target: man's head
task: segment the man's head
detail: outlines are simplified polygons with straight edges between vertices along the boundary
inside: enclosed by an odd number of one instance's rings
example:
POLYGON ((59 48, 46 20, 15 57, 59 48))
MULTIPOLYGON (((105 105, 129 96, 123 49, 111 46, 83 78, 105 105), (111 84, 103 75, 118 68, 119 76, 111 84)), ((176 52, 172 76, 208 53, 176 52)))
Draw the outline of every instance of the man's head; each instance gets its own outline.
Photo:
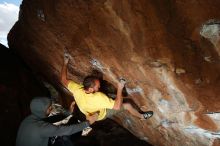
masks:
POLYGON ((43 118, 47 117, 50 113, 52 109, 51 108, 51 103, 52 103, 50 99, 46 97, 39 97, 32 99, 32 100, 30 104, 30 107, 32 114, 38 117, 39 118, 43 118))
POLYGON ((99 91, 100 86, 100 82, 98 78, 94 76, 88 76, 84 79, 83 83, 84 89, 86 92, 87 93, 94 93, 98 91, 99 91))

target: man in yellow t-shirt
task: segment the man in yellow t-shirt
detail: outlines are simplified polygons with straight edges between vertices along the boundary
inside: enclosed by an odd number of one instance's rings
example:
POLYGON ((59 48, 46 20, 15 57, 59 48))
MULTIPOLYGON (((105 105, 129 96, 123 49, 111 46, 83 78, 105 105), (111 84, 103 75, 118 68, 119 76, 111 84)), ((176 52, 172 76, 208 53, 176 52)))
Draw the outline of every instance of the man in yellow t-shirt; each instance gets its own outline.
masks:
POLYGON ((63 85, 67 87, 67 89, 71 92, 74 97, 75 101, 79 108, 81 112, 87 116, 92 114, 94 113, 98 113, 98 121, 110 117, 119 112, 123 112, 121 111, 126 110, 128 111, 133 115, 141 119, 146 119, 150 118, 153 114, 153 112, 151 111, 144 112, 141 114, 128 103, 123 103, 122 90, 124 87, 125 82, 119 82, 117 88, 117 94, 115 100, 113 100, 105 95, 104 93, 100 92, 99 93, 100 83, 99 78, 98 78, 94 76, 87 76, 84 80, 82 85, 79 84, 67 79, 67 65, 69 61, 70 57, 68 54, 65 54, 64 59, 64 64, 62 68, 61 75, 61 81, 63 85))

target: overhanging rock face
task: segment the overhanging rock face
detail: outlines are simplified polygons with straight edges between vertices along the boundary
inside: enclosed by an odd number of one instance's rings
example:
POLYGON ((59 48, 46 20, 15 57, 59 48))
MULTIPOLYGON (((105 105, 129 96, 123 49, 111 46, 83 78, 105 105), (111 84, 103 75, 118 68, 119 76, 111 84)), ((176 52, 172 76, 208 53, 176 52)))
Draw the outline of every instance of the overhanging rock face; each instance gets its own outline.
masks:
POLYGON ((15 49, 34 70, 39 72, 46 76, 52 80, 58 80, 62 65, 63 59, 63 53, 66 48, 73 58, 69 65, 69 78, 79 81, 94 68, 99 70, 103 73, 106 80, 116 85, 117 79, 121 76, 128 81, 127 88, 129 95, 142 110, 152 110, 155 112, 154 117, 146 121, 141 121, 125 112, 114 119, 138 137, 147 141, 155 145, 168 146, 177 146, 181 145, 194 146, 199 146, 218 145, 220 142, 216 139, 220 138, 220 89, 220 45, 219 41, 220 23, 220 0, 201 0, 197 1, 193 0, 132 0, 98 0, 94 1, 86 0, 58 0, 54 1, 50 0, 24 0, 22 4, 19 16, 19 20, 8 35, 9 42, 9 46, 15 49))

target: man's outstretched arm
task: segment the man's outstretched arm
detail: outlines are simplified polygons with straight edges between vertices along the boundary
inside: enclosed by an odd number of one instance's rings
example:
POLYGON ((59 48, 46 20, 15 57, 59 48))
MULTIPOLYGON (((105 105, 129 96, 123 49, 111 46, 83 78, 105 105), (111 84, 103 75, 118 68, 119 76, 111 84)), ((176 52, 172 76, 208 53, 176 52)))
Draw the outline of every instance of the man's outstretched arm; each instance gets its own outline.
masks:
POLYGON ((121 80, 118 84, 117 91, 117 93, 115 101, 113 108, 115 110, 120 110, 121 107, 123 102, 122 90, 123 90, 125 83, 123 80, 121 83, 121 80))
POLYGON ((67 78, 67 67, 70 57, 69 59, 69 55, 65 54, 64 55, 64 60, 61 72, 61 76, 60 79, 62 84, 63 84, 66 88, 69 82, 69 80, 67 78))
POLYGON ((80 131, 94 123, 97 119, 98 118, 98 114, 93 114, 95 115, 87 116, 86 119, 87 121, 77 124, 68 125, 64 126, 65 125, 56 126, 52 124, 49 124, 45 122, 42 122, 42 125, 40 126, 38 131, 40 132, 41 136, 47 137, 58 136, 71 135, 80 131))

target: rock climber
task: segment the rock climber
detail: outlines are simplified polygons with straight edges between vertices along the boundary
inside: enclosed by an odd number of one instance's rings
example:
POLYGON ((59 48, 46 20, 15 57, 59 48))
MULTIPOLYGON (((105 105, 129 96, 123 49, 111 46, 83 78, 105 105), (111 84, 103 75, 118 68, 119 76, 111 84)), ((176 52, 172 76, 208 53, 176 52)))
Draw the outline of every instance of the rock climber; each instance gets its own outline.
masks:
POLYGON ((125 110, 126 110, 131 114, 136 117, 140 119, 147 119, 153 116, 153 111, 148 111, 141 113, 136 110, 130 103, 123 103, 123 100, 122 91, 125 85, 125 81, 119 81, 117 87, 117 94, 115 100, 112 99, 108 97, 108 96, 101 92, 99 92, 100 85, 100 81, 98 77, 94 76, 89 76, 85 77, 85 78, 82 85, 75 82, 71 80, 67 79, 67 66, 69 61, 71 57, 68 53, 64 53, 64 61, 61 72, 61 83, 71 92, 74 97, 75 101, 79 108, 81 112, 87 116, 92 114, 94 113, 98 113, 98 117, 97 121, 104 120, 105 118, 109 118, 116 114, 125 110))

